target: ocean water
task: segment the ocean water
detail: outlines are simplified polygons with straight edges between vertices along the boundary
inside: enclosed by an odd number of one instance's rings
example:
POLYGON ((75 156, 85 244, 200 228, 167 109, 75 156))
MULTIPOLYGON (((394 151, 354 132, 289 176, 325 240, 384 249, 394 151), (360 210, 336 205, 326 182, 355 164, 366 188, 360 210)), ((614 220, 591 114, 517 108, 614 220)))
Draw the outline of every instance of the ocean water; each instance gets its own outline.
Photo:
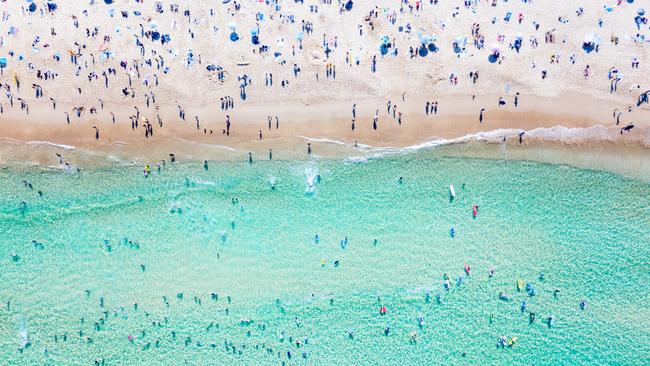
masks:
POLYGON ((564 365, 571 364, 650 365, 650 311, 647 303, 650 278, 650 184, 605 172, 529 162, 440 157, 424 151, 411 154, 355 162, 342 160, 211 162, 207 171, 201 164, 170 164, 145 179, 139 167, 96 168, 77 173, 33 168, 0 170, 0 365, 235 365, 303 364, 324 365, 519 364, 564 365), (517 339, 512 346, 498 347, 499 338, 517 339), (517 288, 518 279, 534 288, 533 294, 517 288), (443 288, 443 274, 450 276, 450 290, 443 288), (454 184, 456 197, 450 200, 449 185, 454 184), (499 299, 499 293, 509 294, 510 301, 499 299), (586 299, 589 305, 581 311, 580 300, 586 299))

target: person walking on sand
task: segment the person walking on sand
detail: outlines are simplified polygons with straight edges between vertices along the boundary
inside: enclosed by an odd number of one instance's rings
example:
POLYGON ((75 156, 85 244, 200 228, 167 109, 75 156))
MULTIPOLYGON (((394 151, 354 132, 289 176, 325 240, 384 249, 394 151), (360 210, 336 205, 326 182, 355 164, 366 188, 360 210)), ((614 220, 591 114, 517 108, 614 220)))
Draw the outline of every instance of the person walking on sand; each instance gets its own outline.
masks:
POLYGON ((479 121, 482 125, 483 119, 483 113, 485 110, 485 108, 483 108, 480 110, 479 121))
POLYGON ((378 114, 378 110, 377 110, 373 118, 373 130, 377 130, 378 114))

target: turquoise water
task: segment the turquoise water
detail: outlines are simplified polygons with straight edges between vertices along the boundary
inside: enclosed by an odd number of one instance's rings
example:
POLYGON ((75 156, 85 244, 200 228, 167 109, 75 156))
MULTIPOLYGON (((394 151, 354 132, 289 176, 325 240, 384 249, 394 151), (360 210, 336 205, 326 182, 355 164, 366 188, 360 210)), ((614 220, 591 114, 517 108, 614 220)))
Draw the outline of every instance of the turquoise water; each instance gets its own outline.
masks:
POLYGON ((0 171, 0 301, 0 364, 88 365, 103 359, 105 365, 236 364, 555 364, 650 364, 650 323, 647 303, 650 274, 650 184, 609 173, 527 162, 448 158, 423 153, 354 163, 338 160, 211 163, 207 171, 199 164, 167 165, 160 173, 144 178, 140 168, 120 167, 71 173, 33 169, 0 171), (535 296, 516 289, 519 278, 535 287, 535 296), (512 347, 496 347, 501 336, 518 339, 512 347), (450 276, 451 290, 443 289, 443 273, 450 276), (456 199, 450 201, 449 184, 456 186, 456 199), (511 301, 499 300, 500 291, 511 295, 511 301), (464 276, 464 264, 471 266, 470 276, 464 276), (479 205, 477 218, 473 218, 472 205, 479 205), (536 320, 529 324, 529 311, 536 313, 536 320), (546 323, 550 315, 556 319, 552 328, 546 323), (526 312, 520 312, 521 301, 527 300, 526 312), (580 309, 580 300, 587 299, 588 308, 580 309), (22 181, 33 184, 32 191, 22 181))

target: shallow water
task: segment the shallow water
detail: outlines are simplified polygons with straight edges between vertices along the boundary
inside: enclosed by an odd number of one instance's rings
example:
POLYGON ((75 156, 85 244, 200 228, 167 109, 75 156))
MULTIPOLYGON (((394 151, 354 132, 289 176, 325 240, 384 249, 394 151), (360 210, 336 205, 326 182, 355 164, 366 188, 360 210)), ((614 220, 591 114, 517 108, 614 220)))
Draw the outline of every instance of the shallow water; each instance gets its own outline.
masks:
POLYGON ((76 173, 35 169, 0 171, 0 280, 0 364, 90 364, 103 358, 106 365, 149 364, 404 364, 650 364, 650 314, 646 303, 650 278, 650 184, 609 173, 540 163, 440 157, 421 151, 410 155, 357 162, 337 160, 234 162, 211 162, 207 171, 199 164, 170 165, 147 178, 135 167, 100 168, 76 173), (516 289, 518 278, 536 287, 535 297, 516 289), (500 336, 518 338, 513 347, 496 348, 500 336), (465 263, 471 266, 471 274, 455 285, 465 263), (443 272, 451 276, 451 291, 443 290, 443 272), (457 199, 449 200, 449 183, 456 187, 457 199), (512 301, 499 300, 499 292, 511 294, 512 301), (536 312, 537 320, 529 325, 528 311, 536 312), (580 310, 580 299, 588 299, 588 309, 580 310), (551 315, 556 318, 553 328, 545 323, 551 315), (479 205, 478 218, 472 215, 472 205, 479 205), (520 312, 521 301, 527 300, 527 312, 520 312), (410 342, 412 332, 417 331, 417 342, 410 342), (388 308, 385 315, 378 314, 381 306, 388 308), (415 319, 424 317, 421 329, 415 319))

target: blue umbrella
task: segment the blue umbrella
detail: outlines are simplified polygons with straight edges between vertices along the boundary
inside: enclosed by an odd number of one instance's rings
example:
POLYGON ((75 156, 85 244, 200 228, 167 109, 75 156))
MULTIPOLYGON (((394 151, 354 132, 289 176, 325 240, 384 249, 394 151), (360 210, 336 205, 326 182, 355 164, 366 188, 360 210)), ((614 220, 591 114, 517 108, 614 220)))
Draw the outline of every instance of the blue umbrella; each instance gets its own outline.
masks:
POLYGON ((418 52, 421 57, 425 57, 427 56, 429 51, 428 50, 423 44, 419 49, 419 51, 418 52))
POLYGON ((436 52, 438 49, 434 43, 429 43, 428 46, 428 50, 431 52, 436 52))
POLYGON ((235 42, 239 40, 239 37, 237 33, 236 32, 232 32, 229 37, 231 41, 235 42))
POLYGON ((29 8, 28 8, 30 12, 35 12, 37 8, 36 4, 32 2, 29 6, 29 8))
POLYGON ((156 41, 160 39, 161 35, 159 32, 155 31, 151 33, 151 37, 153 41, 156 41))
POLYGON ((105 4, 110 5, 113 3, 113 0, 104 0, 105 4))
POLYGON ((7 66, 7 58, 5 57, 1 57, 0 60, 0 68, 3 68, 7 66))

